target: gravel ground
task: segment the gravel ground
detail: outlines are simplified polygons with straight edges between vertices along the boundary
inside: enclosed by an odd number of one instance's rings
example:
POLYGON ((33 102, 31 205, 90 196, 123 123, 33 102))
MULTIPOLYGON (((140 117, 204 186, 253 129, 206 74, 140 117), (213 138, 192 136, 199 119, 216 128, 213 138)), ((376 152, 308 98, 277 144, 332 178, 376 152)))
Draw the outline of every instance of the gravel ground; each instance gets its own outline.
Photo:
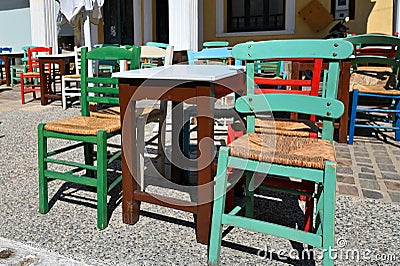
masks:
MULTIPOLYGON (((64 186, 62 182, 51 182, 49 190, 50 199, 55 194, 59 195, 49 213, 45 215, 38 213, 37 123, 77 115, 80 111, 73 107, 64 112, 59 106, 41 107, 32 104, 32 108, 0 112, 0 154, 2 171, 0 173, 0 236, 38 248, 47 250, 89 265, 207 265, 207 246, 196 243, 193 215, 145 203, 141 205, 142 215, 138 223, 134 225, 122 224, 120 203, 113 211, 109 226, 104 230, 100 231, 96 229, 95 193, 79 188, 64 186)), ((400 260, 400 221, 400 204, 366 200, 355 197, 338 195, 337 200, 335 238, 339 247, 337 265, 400 265, 400 260), (359 262, 351 257, 358 254, 359 262)), ((257 233, 235 228, 224 237, 221 259, 223 265, 318 265, 319 261, 291 259, 296 253, 293 247, 300 248, 296 243, 257 233), (283 250, 290 251, 290 255, 284 254, 283 250)), ((282 195, 268 193, 257 201, 257 206, 267 218, 285 222, 285 224, 301 225, 301 207, 292 205, 294 197, 282 197, 282 200, 271 200, 282 195), (282 208, 289 208, 291 213, 284 215, 279 213, 282 208)), ((0 258, 0 263, 8 264, 0 258)), ((170 195, 177 193, 169 191, 170 195)))

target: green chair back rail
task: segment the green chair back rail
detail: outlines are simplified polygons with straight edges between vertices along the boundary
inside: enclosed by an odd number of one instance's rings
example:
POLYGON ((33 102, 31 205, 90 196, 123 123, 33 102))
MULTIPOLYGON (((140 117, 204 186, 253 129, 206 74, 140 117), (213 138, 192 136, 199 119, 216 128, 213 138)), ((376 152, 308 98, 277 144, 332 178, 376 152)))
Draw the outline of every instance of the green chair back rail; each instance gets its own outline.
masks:
POLYGON ((340 60, 348 58, 353 53, 353 46, 344 40, 334 39, 332 40, 281 40, 238 44, 232 48, 232 54, 236 59, 246 61, 246 96, 239 97, 235 104, 236 110, 246 116, 247 133, 233 141, 228 147, 221 147, 219 151, 214 193, 214 208, 212 214, 212 222, 210 242, 208 250, 208 265, 219 265, 223 225, 235 226, 308 244, 323 249, 323 265, 333 265, 332 254, 327 254, 334 246, 334 219, 336 180, 336 164, 332 142, 333 136, 333 121, 342 115, 344 108, 343 104, 336 99, 338 87, 340 60), (275 190, 314 197, 317 202, 315 210, 316 220, 315 227, 308 232, 282 224, 277 224, 278 217, 254 217, 254 197, 256 184, 262 184, 262 179, 269 178, 269 174, 275 177, 287 178, 291 177, 312 182, 318 189, 313 193, 305 193, 301 190, 292 189, 285 187, 275 186, 275 190), (300 94, 254 94, 254 76, 256 60, 277 58, 286 59, 307 58, 312 59, 321 58, 330 65, 324 74, 322 97, 300 94), (269 115, 271 111, 288 112, 293 112, 320 116, 322 120, 322 139, 255 133, 255 116, 262 115, 269 115), (226 197, 226 193, 241 177, 243 172, 246 178, 245 195, 242 203, 235 207, 229 213, 224 213, 226 197), (238 216, 239 210, 245 209, 244 216, 238 216), (241 174, 234 174, 238 170, 241 174))
POLYGON ((121 153, 115 140, 109 140, 120 133, 120 123, 119 116, 113 117, 96 117, 90 116, 89 103, 94 103, 108 105, 119 105, 118 90, 118 79, 110 77, 91 77, 93 73, 88 73, 88 66, 89 60, 112 60, 116 62, 127 60, 131 61, 130 70, 139 67, 140 47, 133 48, 132 51, 117 47, 102 47, 89 52, 86 46, 81 51, 81 116, 51 122, 38 125, 38 152, 39 174, 39 211, 46 214, 49 210, 48 197, 48 182, 55 179, 71 182, 95 188, 97 201, 97 228, 102 229, 107 228, 109 216, 107 200, 107 194, 113 191, 115 196, 119 194, 117 185, 122 180, 121 176, 108 180, 108 169, 111 163, 120 159, 121 153), (62 140, 69 140, 72 144, 49 151, 47 144, 49 139, 62 140), (83 145, 83 152, 84 161, 79 160, 80 149, 83 145), (73 160, 71 156, 66 156, 66 152, 74 153, 73 160), (94 153, 94 146, 97 147, 94 153))

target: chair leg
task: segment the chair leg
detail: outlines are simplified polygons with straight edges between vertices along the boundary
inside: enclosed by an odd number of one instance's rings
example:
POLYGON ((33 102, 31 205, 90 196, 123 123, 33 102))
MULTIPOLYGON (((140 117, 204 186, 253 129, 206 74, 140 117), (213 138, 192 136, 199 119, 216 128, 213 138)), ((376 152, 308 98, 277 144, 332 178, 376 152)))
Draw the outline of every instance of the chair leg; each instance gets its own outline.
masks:
POLYGON ((226 195, 227 182, 228 178, 227 165, 228 161, 229 149, 225 147, 220 149, 218 159, 218 165, 217 169, 213 209, 211 227, 209 246, 208 253, 208 265, 218 265, 220 260, 220 255, 222 236, 222 216, 224 212, 225 207, 226 195))
POLYGON ((348 144, 353 144, 355 127, 356 113, 358 98, 358 90, 354 90, 353 93, 352 102, 350 119, 349 124, 349 137, 348 144))
POLYGON ((61 89, 62 91, 61 90, 62 100, 62 106, 63 110, 66 110, 67 103, 66 102, 66 82, 64 78, 64 77, 63 75, 61 83, 62 87, 61 89))
POLYGON ((245 216, 248 217, 252 218, 254 215, 254 182, 253 173, 248 171, 245 173, 246 179, 246 184, 245 189, 246 197, 249 197, 249 199, 246 204, 245 212, 245 216))
POLYGON ((106 132, 102 130, 98 132, 97 137, 97 226, 99 230, 106 228, 108 224, 107 203, 107 141, 106 132))
POLYGON ((166 101, 161 101, 160 104, 160 109, 162 113, 162 117, 159 120, 158 141, 158 152, 159 158, 157 161, 158 166, 158 170, 163 176, 165 173, 165 149, 164 151, 165 145, 165 139, 166 125, 165 120, 166 122, 167 106, 168 102, 166 101))
POLYGON ((21 94, 21 103, 24 104, 25 104, 24 91, 25 82, 24 81, 23 75, 21 75, 20 80, 21 88, 20 86, 21 94))
POLYGON ((334 226, 335 208, 336 178, 336 163, 328 161, 325 164, 325 169, 323 187, 323 193, 322 197, 324 210, 322 220, 322 238, 323 246, 322 246, 324 254, 323 255, 323 265, 326 266, 333 265, 333 256, 332 252, 334 248, 334 226))
POLYGON ((144 191, 145 186, 144 177, 144 159, 145 139, 144 134, 146 122, 147 117, 145 116, 139 115, 136 120, 136 124, 137 132, 136 130, 137 138, 137 143, 136 141, 137 150, 136 148, 137 154, 137 170, 136 177, 139 181, 141 191, 144 191))
POLYGON ((396 141, 400 141, 400 108, 400 100, 396 99, 395 102, 395 109, 397 112, 393 114, 394 116, 395 126, 397 129, 395 131, 395 139, 396 141))
POLYGON ((38 129, 38 156, 39 178, 39 212, 43 214, 47 213, 49 211, 48 200, 48 181, 44 173, 46 169, 47 171, 47 164, 44 160, 47 154, 47 139, 44 135, 44 124, 39 124, 38 129))
MULTIPOLYGON (((84 143, 84 148, 85 164, 88 165, 93 165, 93 144, 88 143, 84 143)), ((94 171, 90 170, 86 170, 86 176, 93 177, 94 177, 94 171)))

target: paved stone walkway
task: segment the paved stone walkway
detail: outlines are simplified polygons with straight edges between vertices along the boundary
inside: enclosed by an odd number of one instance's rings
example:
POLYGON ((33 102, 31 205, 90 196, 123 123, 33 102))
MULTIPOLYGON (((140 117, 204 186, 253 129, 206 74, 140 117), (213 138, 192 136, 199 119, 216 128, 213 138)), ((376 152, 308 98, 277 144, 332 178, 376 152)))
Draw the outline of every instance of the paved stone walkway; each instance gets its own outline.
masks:
POLYGON ((385 133, 385 135, 364 137, 358 135, 353 145, 341 144, 335 144, 338 164, 338 173, 337 177, 338 185, 338 192, 342 194, 391 202, 400 202, 400 143, 396 143, 393 139, 394 133, 385 133))

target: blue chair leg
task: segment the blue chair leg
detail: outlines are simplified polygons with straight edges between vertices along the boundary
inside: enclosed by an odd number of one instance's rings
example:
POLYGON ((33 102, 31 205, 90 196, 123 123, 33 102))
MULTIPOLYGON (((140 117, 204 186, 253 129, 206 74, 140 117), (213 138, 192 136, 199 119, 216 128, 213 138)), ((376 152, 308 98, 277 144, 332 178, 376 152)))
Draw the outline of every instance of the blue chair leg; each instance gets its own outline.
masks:
POLYGON ((395 107, 396 112, 394 114, 394 126, 396 127, 395 132, 395 139, 396 141, 400 141, 400 108, 400 100, 396 98, 395 107))
POLYGON ((348 144, 353 144, 355 127, 356 113, 357 106, 358 100, 358 94, 359 94, 358 90, 354 90, 353 93, 352 102, 350 119, 349 124, 349 137, 348 144))

